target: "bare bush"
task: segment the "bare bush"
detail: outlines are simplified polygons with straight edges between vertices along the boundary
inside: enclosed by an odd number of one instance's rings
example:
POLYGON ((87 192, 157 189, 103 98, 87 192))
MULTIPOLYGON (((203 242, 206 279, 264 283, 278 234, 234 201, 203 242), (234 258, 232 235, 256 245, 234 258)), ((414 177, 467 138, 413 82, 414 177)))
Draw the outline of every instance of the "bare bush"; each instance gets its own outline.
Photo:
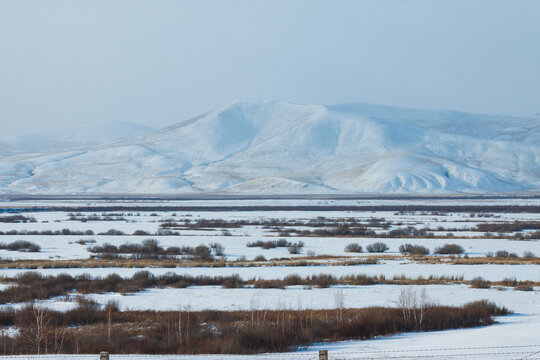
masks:
POLYGON ((218 243, 212 243, 208 245, 212 250, 214 254, 214 256, 223 256, 225 251, 225 247, 222 244, 218 243))
POLYGON ((7 244, 3 243, 0 243, 0 249, 6 249, 10 251, 29 252, 38 252, 42 249, 41 248, 40 246, 34 243, 28 241, 22 240, 18 240, 7 244))
POLYGON ((363 248, 357 243, 350 243, 344 248, 345 252, 360 253, 364 252, 363 251, 363 248))
POLYGON ((429 249, 423 246, 419 245, 406 244, 402 244, 399 248, 400 253, 404 254, 419 255, 425 255, 429 254, 429 249))
POLYGON ((387 251, 389 248, 385 243, 381 242, 374 242, 376 243, 369 244, 366 248, 367 251, 371 253, 381 253, 387 251))
POLYGON ((445 244, 441 246, 436 248, 434 252, 437 254, 461 254, 466 251, 463 247, 457 244, 445 244))
POLYGON ((300 242, 293 243, 288 246, 287 249, 290 254, 301 254, 303 250, 304 244, 302 241, 298 241, 300 242))

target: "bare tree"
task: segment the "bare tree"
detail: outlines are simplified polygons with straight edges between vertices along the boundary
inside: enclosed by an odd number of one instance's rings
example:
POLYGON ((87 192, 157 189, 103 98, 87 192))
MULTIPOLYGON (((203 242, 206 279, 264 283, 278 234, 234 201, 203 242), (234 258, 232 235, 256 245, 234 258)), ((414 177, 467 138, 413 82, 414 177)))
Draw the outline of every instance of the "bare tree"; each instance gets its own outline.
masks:
POLYGON ((398 301, 399 307, 401 308, 404 320, 407 325, 412 325, 412 319, 415 307, 416 307, 416 291, 411 287, 407 287, 400 290, 400 295, 398 301))
POLYGON ((26 305, 23 310, 28 316, 28 327, 22 331, 28 339, 31 345, 35 350, 36 354, 40 355, 42 352, 43 345, 45 342, 45 352, 47 352, 47 343, 46 339, 47 331, 47 327, 50 320, 48 315, 48 310, 46 307, 38 305, 32 302, 26 305))
POLYGON ((422 325, 426 308, 427 308, 429 301, 429 297, 428 297, 426 288, 422 288, 419 298, 419 307, 420 311, 419 326, 419 330, 422 331, 422 325))
POLYGON ((425 309, 427 308, 429 299, 425 287, 419 292, 410 286, 401 290, 398 302, 400 308, 401 308, 404 320, 406 324, 413 327, 418 330, 422 330, 422 324, 424 319, 425 309))
POLYGON ((342 321, 344 305, 345 298, 344 294, 343 289, 340 289, 334 293, 334 299, 336 308, 338 312, 338 321, 342 321))

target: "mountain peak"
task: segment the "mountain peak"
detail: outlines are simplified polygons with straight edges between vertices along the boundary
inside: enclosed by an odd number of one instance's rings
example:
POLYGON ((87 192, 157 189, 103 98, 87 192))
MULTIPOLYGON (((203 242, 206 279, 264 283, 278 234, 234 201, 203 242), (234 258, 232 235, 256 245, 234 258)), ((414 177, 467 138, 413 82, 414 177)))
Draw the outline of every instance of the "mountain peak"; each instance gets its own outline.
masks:
POLYGON ((275 193, 448 193, 538 191, 540 186, 537 180, 540 176, 539 141, 540 127, 536 119, 514 118, 444 111, 419 110, 366 104, 345 104, 328 106, 296 104, 277 100, 237 100, 186 121, 164 129, 117 142, 49 153, 0 159, 0 185, 3 192, 36 193, 175 193, 196 192, 275 193))

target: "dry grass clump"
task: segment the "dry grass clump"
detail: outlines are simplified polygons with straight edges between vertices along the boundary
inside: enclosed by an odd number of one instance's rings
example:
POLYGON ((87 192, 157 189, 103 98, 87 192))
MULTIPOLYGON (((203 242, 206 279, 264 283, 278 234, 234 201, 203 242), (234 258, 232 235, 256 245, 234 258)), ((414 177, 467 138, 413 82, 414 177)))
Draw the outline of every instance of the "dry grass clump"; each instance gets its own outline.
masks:
POLYGON ((80 239, 74 242, 81 245, 95 244, 96 242, 96 240, 94 239, 80 239))
POLYGON ((481 277, 475 277, 475 278, 471 280, 471 286, 472 288, 485 289, 489 289, 491 286, 490 282, 486 280, 481 277))
POLYGON ((530 283, 523 283, 515 286, 515 290, 522 291, 533 291, 533 285, 530 283))

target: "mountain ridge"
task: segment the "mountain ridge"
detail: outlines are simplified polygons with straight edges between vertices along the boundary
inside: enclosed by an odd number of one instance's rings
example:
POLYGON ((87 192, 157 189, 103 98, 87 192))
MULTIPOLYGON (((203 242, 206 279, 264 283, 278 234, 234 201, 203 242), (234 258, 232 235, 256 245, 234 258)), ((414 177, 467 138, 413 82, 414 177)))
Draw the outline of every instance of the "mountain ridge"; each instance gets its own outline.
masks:
POLYGON ((274 100, 250 100, 233 102, 163 129, 110 143, 44 154, 20 155, 0 159, 0 192, 9 193, 51 194, 66 193, 71 194, 124 193, 128 194, 169 193, 244 193, 248 194, 341 193, 448 194, 461 193, 502 193, 540 191, 540 125, 538 119, 474 114, 440 110, 419 110, 358 103, 330 105, 304 105, 274 100))

